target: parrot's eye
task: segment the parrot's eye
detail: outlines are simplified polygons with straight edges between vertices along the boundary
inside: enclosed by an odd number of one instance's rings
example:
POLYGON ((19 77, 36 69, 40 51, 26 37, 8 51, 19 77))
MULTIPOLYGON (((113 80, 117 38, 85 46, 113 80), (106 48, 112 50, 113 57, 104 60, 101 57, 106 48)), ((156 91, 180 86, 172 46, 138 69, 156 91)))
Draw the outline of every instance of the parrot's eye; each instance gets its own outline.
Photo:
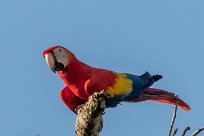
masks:
POLYGON ((61 49, 59 49, 59 52, 61 52, 61 49))

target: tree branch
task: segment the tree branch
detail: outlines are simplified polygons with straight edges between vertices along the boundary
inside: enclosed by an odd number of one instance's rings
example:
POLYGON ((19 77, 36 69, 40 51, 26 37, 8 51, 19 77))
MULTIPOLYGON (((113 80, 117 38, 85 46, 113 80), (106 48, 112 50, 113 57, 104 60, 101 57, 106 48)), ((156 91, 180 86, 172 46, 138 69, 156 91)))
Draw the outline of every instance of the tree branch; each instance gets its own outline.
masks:
POLYGON ((190 128, 189 126, 185 128, 182 134, 182 136, 185 136, 186 132, 191 129, 190 128))
POLYGON ((178 129, 177 127, 174 131, 173 135, 171 136, 175 136, 178 130, 178 129))
POLYGON ((101 131, 102 131, 103 125, 103 119, 102 115, 104 114, 105 107, 106 109, 105 102, 105 96, 102 91, 101 93, 95 93, 91 96, 90 96, 88 101, 82 106, 77 110, 77 114, 76 125, 75 124, 76 130, 76 134, 79 136, 98 136, 101 131))
POLYGON ((170 127, 169 131, 169 135, 167 136, 171 136, 172 132, 172 131, 176 117, 177 110, 178 106, 178 95, 175 97, 177 97, 176 101, 176 105, 174 107, 174 111, 173 116, 170 127))
POLYGON ((200 132, 204 130, 204 126, 201 127, 194 132, 191 136, 197 136, 200 132))

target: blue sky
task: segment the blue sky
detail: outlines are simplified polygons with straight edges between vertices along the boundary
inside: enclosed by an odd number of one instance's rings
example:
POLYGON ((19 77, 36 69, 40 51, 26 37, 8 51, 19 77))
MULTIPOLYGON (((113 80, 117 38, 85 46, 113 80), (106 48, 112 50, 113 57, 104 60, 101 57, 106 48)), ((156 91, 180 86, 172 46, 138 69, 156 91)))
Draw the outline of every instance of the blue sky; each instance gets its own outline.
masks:
MULTIPOLYGON (((145 0, 141 1, 129 0, 105 0, 101 1, 91 0, 81 0, 77 1, 63 0, 0 0, 0 47, 1 51, 0 56, 1 67, 0 106, 0 135, 5 136, 34 136, 38 134, 42 136, 70 136, 75 135, 74 125, 76 116, 63 104, 59 97, 59 92, 65 85, 58 76, 49 70, 42 56, 43 50, 50 46, 58 44, 63 46, 74 52, 79 59, 93 66, 98 67, 105 68, 120 72, 126 72, 139 75, 147 71, 153 74, 161 74, 165 77, 160 81, 153 85, 153 87, 161 88, 175 93, 192 106, 192 110, 188 112, 179 109, 175 126, 182 130, 188 125, 192 127, 191 132, 204 123, 203 117, 204 109, 203 105, 204 89, 203 85, 204 69, 204 38, 204 0, 174 0, 170 1, 160 0, 145 0)), ((123 135, 133 136, 137 135, 144 136, 163 136, 168 134, 169 124, 171 120, 173 107, 169 105, 152 102, 142 102, 144 103, 124 104, 113 109, 108 109, 104 117, 104 129, 100 136, 125 136, 123 135)))

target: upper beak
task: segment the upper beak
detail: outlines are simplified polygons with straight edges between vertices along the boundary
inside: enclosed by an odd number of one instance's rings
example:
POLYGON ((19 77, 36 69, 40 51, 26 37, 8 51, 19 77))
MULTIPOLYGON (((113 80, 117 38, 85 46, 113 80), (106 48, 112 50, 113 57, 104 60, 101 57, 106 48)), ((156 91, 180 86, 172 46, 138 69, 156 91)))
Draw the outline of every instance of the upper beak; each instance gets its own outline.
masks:
POLYGON ((54 72, 55 72, 55 66, 56 60, 53 53, 47 53, 49 54, 45 54, 45 58, 48 65, 50 69, 54 72))

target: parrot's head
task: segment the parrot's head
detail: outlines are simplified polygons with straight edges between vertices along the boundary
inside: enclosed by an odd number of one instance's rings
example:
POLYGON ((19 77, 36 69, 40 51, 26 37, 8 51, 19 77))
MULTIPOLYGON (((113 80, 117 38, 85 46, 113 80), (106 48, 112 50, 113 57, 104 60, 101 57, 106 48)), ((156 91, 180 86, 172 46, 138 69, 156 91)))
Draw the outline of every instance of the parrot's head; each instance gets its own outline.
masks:
POLYGON ((51 47, 47 49, 43 52, 43 56, 45 59, 50 69, 54 72, 58 71, 62 71, 64 69, 68 66, 70 62, 74 57, 73 53, 72 53, 68 50, 65 48, 61 46, 54 46, 52 47, 51 47))

